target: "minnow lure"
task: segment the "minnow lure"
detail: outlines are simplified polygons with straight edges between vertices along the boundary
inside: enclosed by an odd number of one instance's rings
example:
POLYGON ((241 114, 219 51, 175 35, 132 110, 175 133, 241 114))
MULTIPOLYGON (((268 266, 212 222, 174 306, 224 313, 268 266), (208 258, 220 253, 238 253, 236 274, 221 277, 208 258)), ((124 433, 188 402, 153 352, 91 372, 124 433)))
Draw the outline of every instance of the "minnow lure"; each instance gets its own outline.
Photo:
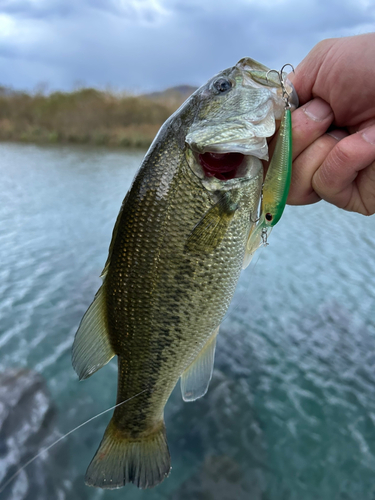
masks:
POLYGON ((263 187, 262 194, 261 211, 259 219, 256 225, 252 230, 249 236, 244 264, 244 269, 249 264, 254 253, 261 245, 267 244, 267 239, 272 229, 280 219, 284 210, 289 191, 291 181, 292 165, 292 131, 291 112, 287 101, 287 106, 284 112, 274 153, 267 172, 263 187))

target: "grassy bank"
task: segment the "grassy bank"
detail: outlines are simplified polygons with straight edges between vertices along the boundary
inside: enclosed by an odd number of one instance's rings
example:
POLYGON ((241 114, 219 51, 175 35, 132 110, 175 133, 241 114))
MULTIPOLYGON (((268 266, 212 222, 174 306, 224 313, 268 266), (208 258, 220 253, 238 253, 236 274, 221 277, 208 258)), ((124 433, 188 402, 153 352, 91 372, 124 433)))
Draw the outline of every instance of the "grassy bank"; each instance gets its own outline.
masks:
POLYGON ((121 95, 89 88, 85 88, 70 92, 55 92, 48 95, 38 94, 33 95, 0 87, 0 141, 17 141, 43 143, 80 143, 100 145, 131 147, 148 147, 162 124, 195 89, 184 86, 157 93, 141 96, 121 95))

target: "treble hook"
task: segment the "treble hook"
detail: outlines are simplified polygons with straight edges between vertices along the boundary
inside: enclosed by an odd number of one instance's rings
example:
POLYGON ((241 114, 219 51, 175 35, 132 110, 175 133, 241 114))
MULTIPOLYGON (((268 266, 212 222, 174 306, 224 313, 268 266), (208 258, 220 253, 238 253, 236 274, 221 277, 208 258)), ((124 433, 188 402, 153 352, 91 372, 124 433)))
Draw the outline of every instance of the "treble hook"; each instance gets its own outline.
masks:
POLYGON ((279 71, 272 69, 267 72, 266 77, 267 83, 268 81, 268 75, 270 72, 274 72, 278 74, 280 83, 282 90, 282 96, 284 100, 285 98, 286 108, 290 108, 291 106, 288 100, 292 97, 291 96, 286 89, 285 84, 285 82, 283 76, 283 71, 285 67, 289 66, 292 68, 293 74, 295 71, 293 65, 289 63, 285 63, 287 64, 284 64, 280 71, 279 71))
POLYGON ((268 246, 268 241, 267 243, 268 236, 268 232, 266 228, 263 228, 261 234, 262 243, 264 246, 268 246))
POLYGON ((269 73, 273 72, 277 73, 278 77, 279 75, 279 79, 281 82, 280 77, 280 72, 274 69, 271 69, 267 71, 266 76, 266 80, 268 83, 268 77, 269 73))
POLYGON ((285 98, 286 102, 286 107, 289 108, 291 107, 289 100, 291 97, 291 96, 286 89, 285 84, 285 82, 282 75, 285 67, 289 66, 293 69, 292 70, 294 74, 295 72, 293 65, 289 63, 287 63, 281 68, 280 73, 280 82, 282 89, 283 94, 283 98, 285 98))

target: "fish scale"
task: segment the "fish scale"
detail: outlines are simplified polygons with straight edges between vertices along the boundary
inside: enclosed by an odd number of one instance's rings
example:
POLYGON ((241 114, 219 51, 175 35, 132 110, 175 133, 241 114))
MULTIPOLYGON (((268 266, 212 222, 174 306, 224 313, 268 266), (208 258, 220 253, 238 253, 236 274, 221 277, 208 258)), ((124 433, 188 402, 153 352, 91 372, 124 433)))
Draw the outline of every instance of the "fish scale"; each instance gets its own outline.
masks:
MULTIPOLYGON (((113 271, 109 271, 105 282, 109 308, 113 309, 116 323, 111 330, 112 345, 120 356, 118 402, 148 387, 151 392, 146 392, 125 408, 119 407, 115 412, 115 418, 126 430, 130 426, 140 429, 154 425, 160 421, 166 401, 181 374, 196 357, 215 328, 220 324, 232 297, 243 260, 245 244, 250 228, 251 194, 258 199, 260 187, 260 175, 249 186, 249 193, 244 193, 241 200, 243 204, 220 248, 212 255, 197 256, 187 254, 184 248, 186 240, 195 225, 214 204, 186 163, 185 154, 171 140, 165 146, 172 154, 173 160, 179 163, 179 173, 173 178, 169 188, 168 207, 163 200, 156 201, 154 194, 160 186, 160 179, 156 174, 146 180, 147 186, 139 185, 139 192, 148 191, 157 207, 151 215, 148 210, 142 211, 135 198, 133 207, 129 204, 118 235, 119 242, 114 248, 111 260, 113 271), (133 408, 144 405, 150 408, 144 422, 134 421, 133 408), (127 273, 122 264, 123 251, 132 258, 129 263, 131 272, 127 273), (133 370, 130 375, 127 365, 129 356, 136 359, 137 367, 132 363, 133 370), (133 218, 133 210, 138 214, 133 218)), ((151 157, 146 166, 155 172, 163 168, 162 161, 151 157)))
POLYGON ((102 274, 103 284, 82 320, 73 345, 73 365, 81 379, 91 376, 114 356, 118 356, 118 384, 117 403, 127 400, 127 404, 116 408, 98 449, 86 473, 86 484, 104 488, 118 488, 129 482, 143 488, 157 486, 170 472, 170 462, 164 419, 164 407, 180 376, 182 394, 185 401, 192 401, 205 395, 212 375, 216 338, 220 324, 229 306, 244 262, 247 258, 247 243, 257 217, 263 179, 262 159, 267 159, 267 139, 275 132, 275 116, 285 104, 278 94, 252 79, 250 65, 256 69, 257 78, 267 82, 268 69, 249 59, 243 59, 235 66, 222 72, 196 91, 176 113, 163 125, 148 152, 130 190, 124 200, 114 228, 107 261, 102 274), (204 169, 199 159, 202 152, 206 153, 204 169), (214 169, 210 163, 211 153, 216 153, 214 169), (215 177, 215 169, 220 172, 220 177, 215 177))

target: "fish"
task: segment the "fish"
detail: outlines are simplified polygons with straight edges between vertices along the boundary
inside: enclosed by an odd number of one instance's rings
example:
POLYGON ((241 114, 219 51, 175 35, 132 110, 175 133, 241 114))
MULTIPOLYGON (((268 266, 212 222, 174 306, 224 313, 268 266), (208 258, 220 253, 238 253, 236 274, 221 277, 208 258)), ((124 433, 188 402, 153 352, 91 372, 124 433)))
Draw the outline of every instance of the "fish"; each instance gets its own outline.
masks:
MULTIPOLYGON (((263 65, 250 58, 243 58, 234 66, 222 71, 193 93, 163 125, 152 143, 124 200, 115 224, 107 258, 102 274, 102 284, 82 320, 75 336, 72 353, 72 364, 80 380, 90 377, 114 357, 118 357, 118 380, 117 403, 128 400, 127 404, 116 407, 98 449, 87 470, 85 480, 87 485, 113 490, 131 482, 140 488, 151 488, 162 482, 170 474, 171 464, 164 420, 164 406, 180 378, 183 401, 192 402, 206 394, 212 375, 216 342, 220 325, 229 306, 242 268, 257 245, 249 242, 259 221, 264 219, 259 214, 263 181, 263 161, 268 159, 268 139, 275 134, 277 120, 282 120, 285 107, 280 81, 263 65)), ((290 83, 289 94, 295 99, 295 92, 290 83)))

